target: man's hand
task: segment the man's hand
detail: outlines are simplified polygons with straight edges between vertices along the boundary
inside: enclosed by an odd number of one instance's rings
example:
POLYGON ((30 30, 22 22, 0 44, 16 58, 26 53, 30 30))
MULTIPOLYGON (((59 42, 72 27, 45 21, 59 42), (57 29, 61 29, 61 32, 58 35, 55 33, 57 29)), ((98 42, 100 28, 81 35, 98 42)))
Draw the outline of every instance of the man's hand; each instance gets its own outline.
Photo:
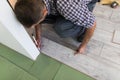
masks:
POLYGON ((78 54, 83 54, 85 52, 86 46, 81 46, 80 44, 80 48, 79 46, 78 50, 76 50, 75 55, 78 54))
POLYGON ((96 27, 96 21, 93 26, 91 28, 87 28, 84 38, 82 42, 79 47, 79 48, 76 52, 75 54, 80 54, 84 53, 86 48, 87 44, 92 36, 96 27))

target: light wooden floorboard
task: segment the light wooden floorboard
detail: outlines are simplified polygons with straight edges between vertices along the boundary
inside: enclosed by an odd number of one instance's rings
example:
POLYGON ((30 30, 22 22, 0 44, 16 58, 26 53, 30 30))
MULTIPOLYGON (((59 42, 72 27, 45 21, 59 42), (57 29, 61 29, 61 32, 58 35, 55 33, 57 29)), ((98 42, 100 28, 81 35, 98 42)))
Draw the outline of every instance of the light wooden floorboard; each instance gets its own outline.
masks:
POLYGON ((105 31, 106 30, 98 29, 96 27, 96 29, 92 38, 101 42, 106 43, 110 43, 112 40, 113 33, 105 31))
POLYGON ((117 25, 109 20, 103 18, 97 17, 96 18, 97 24, 97 28, 100 29, 105 30, 105 31, 113 33, 115 29, 116 26, 117 25))
POLYGON ((98 3, 97 4, 95 7, 94 11, 93 11, 95 15, 95 16, 100 17, 107 19, 109 19, 113 12, 113 8, 112 10, 109 6, 102 5, 98 3))
POLYGON ((101 53, 101 56, 115 63, 120 65, 120 48, 116 48, 112 46, 108 45, 104 45, 101 53))
MULTIPOLYGON (((113 11, 113 13, 110 18, 111 21, 115 22, 120 23, 120 10, 116 11, 113 11)), ((120 7, 119 6, 119 8, 120 8, 120 7)))
POLYGON ((113 43, 120 45, 120 30, 115 30, 113 37, 113 43))

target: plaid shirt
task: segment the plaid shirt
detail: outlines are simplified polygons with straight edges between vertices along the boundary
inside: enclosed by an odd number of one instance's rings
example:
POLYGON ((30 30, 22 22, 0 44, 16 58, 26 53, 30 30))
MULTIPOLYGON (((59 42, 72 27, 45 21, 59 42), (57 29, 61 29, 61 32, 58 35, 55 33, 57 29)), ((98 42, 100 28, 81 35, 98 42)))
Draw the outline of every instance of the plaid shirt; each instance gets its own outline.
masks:
POLYGON ((58 11, 60 15, 61 14, 65 19, 69 20, 75 24, 81 26, 88 28, 93 26, 95 19, 95 18, 91 11, 88 10, 87 4, 92 1, 90 0, 57 0, 55 4, 53 0, 44 0, 45 3, 48 11, 48 14, 54 14, 52 15, 58 14, 58 11))

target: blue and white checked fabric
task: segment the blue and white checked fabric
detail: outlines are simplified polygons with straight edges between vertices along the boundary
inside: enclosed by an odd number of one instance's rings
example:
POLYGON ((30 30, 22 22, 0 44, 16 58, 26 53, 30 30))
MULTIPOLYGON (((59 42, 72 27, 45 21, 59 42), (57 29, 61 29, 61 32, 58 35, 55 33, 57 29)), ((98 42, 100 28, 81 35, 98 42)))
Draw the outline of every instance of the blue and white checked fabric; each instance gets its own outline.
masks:
POLYGON ((91 11, 88 10, 88 8, 87 4, 91 2, 91 0, 57 0, 56 3, 56 7, 55 4, 53 0, 44 0, 45 3, 48 10, 48 14, 54 14, 52 15, 57 14, 57 10, 59 13, 60 14, 66 19, 69 20, 75 24, 81 26, 88 28, 93 26, 95 19, 95 18, 91 11))

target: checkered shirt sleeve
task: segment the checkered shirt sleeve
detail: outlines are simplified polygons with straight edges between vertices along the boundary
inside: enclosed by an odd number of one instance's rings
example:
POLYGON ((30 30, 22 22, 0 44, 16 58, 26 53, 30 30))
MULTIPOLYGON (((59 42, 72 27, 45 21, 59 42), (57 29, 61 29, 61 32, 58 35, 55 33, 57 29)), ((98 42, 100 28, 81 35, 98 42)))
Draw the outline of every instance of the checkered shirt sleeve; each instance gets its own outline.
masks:
POLYGON ((95 19, 94 14, 93 16, 92 12, 89 11, 87 5, 85 4, 87 4, 92 0, 57 0, 57 4, 55 5, 57 5, 57 9, 60 14, 68 20, 69 20, 75 24, 81 26, 88 28, 92 27, 94 23, 95 19))

